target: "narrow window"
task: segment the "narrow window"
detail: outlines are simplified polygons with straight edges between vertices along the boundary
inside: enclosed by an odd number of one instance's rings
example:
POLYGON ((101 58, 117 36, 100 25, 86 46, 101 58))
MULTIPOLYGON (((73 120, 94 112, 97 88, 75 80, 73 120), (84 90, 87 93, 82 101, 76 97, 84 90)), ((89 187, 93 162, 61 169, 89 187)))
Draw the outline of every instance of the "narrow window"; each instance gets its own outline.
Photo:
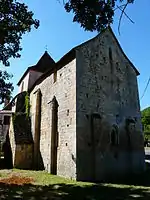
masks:
POLYGON ((109 58, 111 62, 112 60, 112 50, 109 46, 109 58))
POLYGON ((114 128, 111 132, 111 143, 114 147, 115 146, 116 140, 116 134, 114 128))
POLYGON ((113 146, 117 146, 119 143, 119 138, 118 131, 118 127, 115 125, 113 125, 111 132, 110 138, 111 142, 112 147, 113 146))
POLYGON ((67 116, 69 116, 69 108, 67 111, 67 116))
POLYGON ((57 80, 57 71, 54 71, 53 77, 54 79, 54 84, 57 80))

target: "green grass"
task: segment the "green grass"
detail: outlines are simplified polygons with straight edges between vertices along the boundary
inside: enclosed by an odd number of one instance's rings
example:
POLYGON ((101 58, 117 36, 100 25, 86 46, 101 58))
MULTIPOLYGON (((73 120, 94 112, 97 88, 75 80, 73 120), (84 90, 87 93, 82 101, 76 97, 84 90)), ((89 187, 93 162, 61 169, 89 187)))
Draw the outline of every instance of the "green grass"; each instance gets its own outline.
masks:
MULTIPOLYGON (((150 200, 150 189, 149 185, 150 181, 145 186, 143 180, 142 180, 141 184, 134 185, 120 184, 98 184, 83 182, 78 182, 57 176, 51 175, 45 172, 35 171, 18 170, 14 169, 15 170, 0 170, 0 177, 8 177, 12 175, 15 175, 31 177, 36 181, 32 184, 24 185, 23 186, 13 185, 8 185, 0 182, 0 200, 18 199, 29 200, 35 200, 33 199, 42 200, 61 200, 59 199, 66 200, 150 200)), ((150 176, 147 174, 146 176, 149 181, 150 176)))

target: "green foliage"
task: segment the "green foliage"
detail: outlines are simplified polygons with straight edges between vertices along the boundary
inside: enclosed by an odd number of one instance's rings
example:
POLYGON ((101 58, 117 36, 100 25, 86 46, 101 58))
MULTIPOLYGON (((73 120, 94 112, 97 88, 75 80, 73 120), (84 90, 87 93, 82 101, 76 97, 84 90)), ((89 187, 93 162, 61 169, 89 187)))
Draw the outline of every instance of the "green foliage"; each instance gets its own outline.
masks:
POLYGON ((29 118, 30 110, 30 98, 28 92, 25 91, 23 92, 19 94, 18 93, 16 104, 16 113, 20 113, 21 115, 21 113, 26 115, 27 118, 29 118))
POLYGON ((117 7, 117 3, 126 3, 122 5, 121 6, 122 10, 129 4, 134 2, 134 0, 67 0, 65 3, 65 10, 68 12, 73 12, 74 16, 73 18, 73 22, 76 22, 80 24, 85 30, 90 31, 95 31, 95 30, 99 32, 103 31, 109 24, 113 23, 114 11, 117 7))
POLYGON ((144 131, 144 136, 146 140, 147 137, 149 141, 150 139, 150 107, 147 108, 142 111, 141 110, 142 123, 144 131))
POLYGON ((27 143, 27 142, 32 143, 33 141, 32 135, 31 132, 31 122, 30 117, 28 117, 27 118, 26 113, 18 113, 20 112, 13 114, 12 123, 13 121, 13 129, 14 133, 15 141, 16 144, 27 143))
POLYGON ((141 112, 142 118, 142 122, 144 130, 145 131, 150 131, 150 107, 149 107, 145 109, 141 112))
POLYGON ((150 142, 150 132, 144 132, 144 137, 145 141, 147 138, 150 142))
POLYGON ((30 112, 30 98, 28 92, 24 91, 25 92, 20 93, 17 98, 16 105, 16 111, 13 115, 12 117, 14 124, 15 122, 16 118, 18 115, 22 116, 20 115, 26 116, 27 120, 29 118, 30 112))
POLYGON ((22 35, 26 33, 26 32, 30 32, 33 25, 36 29, 40 25, 38 20, 33 19, 33 14, 24 3, 19 2, 15 0, 1 0, 0 3, 0 61, 6 66, 10 65, 8 59, 12 57, 15 58, 20 57, 19 51, 22 49, 20 45, 20 40, 22 39, 22 35))
MULTIPOLYGON (((22 38, 22 35, 26 33, 26 32, 30 32, 33 25, 37 29, 39 25, 39 21, 35 19, 33 19, 33 14, 24 3, 19 2, 16 0, 0 0, 0 61, 3 65, 8 66, 10 65, 9 61, 8 61, 11 57, 16 58, 20 57, 20 53, 21 49, 20 42, 22 38)), ((6 99, 10 98, 11 94, 13 90, 13 85, 8 80, 12 77, 8 73, 4 71, 4 72, 0 71, 0 104, 4 103, 5 97, 6 99)))
POLYGON ((5 71, 0 71, 0 104, 4 103, 5 98, 6 99, 10 99, 11 98, 11 94, 14 88, 13 89, 13 84, 9 82, 9 79, 13 78, 11 77, 13 76, 9 74, 5 71))
MULTIPOLYGON (((49 200, 53 199, 54 200, 103 200, 149 200, 150 198, 150 187, 149 189, 150 182, 149 178, 150 174, 148 170, 141 174, 136 173, 134 177, 130 175, 125 177, 125 180, 123 179, 120 184, 104 183, 95 183, 97 184, 86 182, 81 182, 72 180, 65 178, 60 177, 43 171, 39 171, 23 170, 14 169, 10 170, 0 170, 0 177, 4 178, 0 186, 1 192, 3 195, 1 199, 7 200, 12 199, 22 199, 27 200, 36 199, 41 200, 45 199, 49 200), (30 184, 25 184, 21 185, 17 180, 21 178, 21 179, 25 180, 24 176, 33 179, 33 182, 30 184), (9 179, 14 180, 12 181, 8 181, 9 179), (16 184, 13 184, 14 181, 16 184)), ((114 181, 117 182, 117 180, 114 181)))
POLYGON ((28 93, 27 91, 25 98, 25 107, 26 117, 29 117, 30 111, 30 98, 28 93))

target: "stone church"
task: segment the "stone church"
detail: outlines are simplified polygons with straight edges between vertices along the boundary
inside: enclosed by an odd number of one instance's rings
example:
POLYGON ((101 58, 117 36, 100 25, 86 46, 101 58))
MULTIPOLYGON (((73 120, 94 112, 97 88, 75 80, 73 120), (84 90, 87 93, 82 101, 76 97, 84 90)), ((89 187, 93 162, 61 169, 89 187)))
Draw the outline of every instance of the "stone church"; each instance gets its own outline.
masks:
POLYGON ((74 48, 65 55, 56 63, 46 51, 37 64, 28 68, 18 82, 19 92, 15 98, 4 109, 11 109, 17 113, 29 113, 28 118, 23 118, 23 114, 19 116, 20 121, 14 125, 12 116, 9 131, 9 138, 12 151, 12 162, 14 167, 25 169, 40 169, 45 170, 51 173, 77 180, 92 181, 102 181, 132 173, 138 173, 144 170, 144 152, 142 128, 141 124, 140 109, 137 79, 139 72, 127 57, 121 48, 110 26, 103 33, 99 34, 94 38, 74 48), (26 102, 27 93, 29 102, 28 109, 23 109, 23 104, 17 102, 26 102), (20 129, 13 128, 20 124, 20 129))

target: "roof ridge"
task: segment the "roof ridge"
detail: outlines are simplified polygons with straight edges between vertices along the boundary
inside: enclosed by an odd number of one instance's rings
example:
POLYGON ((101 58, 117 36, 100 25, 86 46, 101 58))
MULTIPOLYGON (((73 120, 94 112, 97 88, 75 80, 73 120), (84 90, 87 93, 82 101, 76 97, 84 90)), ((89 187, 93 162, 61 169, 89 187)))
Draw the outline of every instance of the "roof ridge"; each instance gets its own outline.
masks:
MULTIPOLYGON (((28 67, 21 77, 17 84, 18 85, 19 85, 28 72, 33 69, 35 71, 39 71, 40 72, 42 71, 38 70, 38 66, 40 65, 40 62, 42 62, 43 58, 45 55, 48 56, 49 62, 50 66, 51 65, 55 64, 55 62, 52 57, 51 57, 47 51, 44 52, 44 53, 37 62, 36 64, 29 67, 28 67)), ((44 71, 43 73, 45 73, 44 71)))

